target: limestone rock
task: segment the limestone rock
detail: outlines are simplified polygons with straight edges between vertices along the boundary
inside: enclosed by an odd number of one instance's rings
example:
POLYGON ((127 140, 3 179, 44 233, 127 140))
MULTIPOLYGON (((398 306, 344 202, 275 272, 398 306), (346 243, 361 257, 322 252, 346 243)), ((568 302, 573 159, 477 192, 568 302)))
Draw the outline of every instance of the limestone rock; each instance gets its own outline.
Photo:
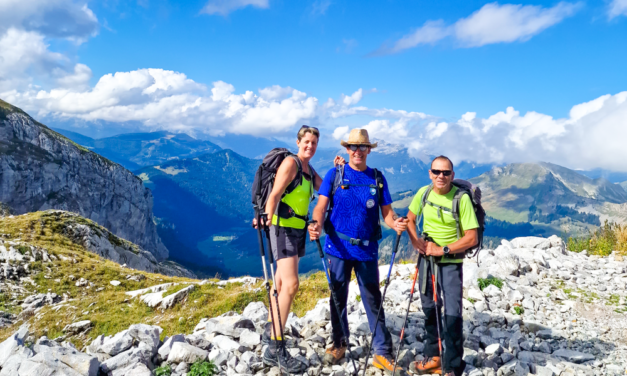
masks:
POLYGON ((168 357, 168 362, 177 364, 183 362, 191 364, 199 360, 205 360, 209 357, 209 352, 195 347, 184 342, 175 342, 173 345, 168 357))

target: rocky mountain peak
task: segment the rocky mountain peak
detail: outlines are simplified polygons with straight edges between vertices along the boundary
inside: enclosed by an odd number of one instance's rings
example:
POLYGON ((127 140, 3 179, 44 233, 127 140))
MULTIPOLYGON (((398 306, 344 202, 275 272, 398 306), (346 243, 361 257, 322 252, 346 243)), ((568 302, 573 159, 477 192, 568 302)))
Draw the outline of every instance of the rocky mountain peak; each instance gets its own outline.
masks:
POLYGON ((141 180, 123 167, 77 144, 35 120, 21 110, 2 101, 0 105, 0 201, 12 208, 18 214, 49 209, 60 209, 74 212, 94 221, 110 230, 113 234, 133 242, 153 254, 157 260, 164 260, 169 252, 158 237, 152 211, 153 202, 151 193, 143 184, 141 180))

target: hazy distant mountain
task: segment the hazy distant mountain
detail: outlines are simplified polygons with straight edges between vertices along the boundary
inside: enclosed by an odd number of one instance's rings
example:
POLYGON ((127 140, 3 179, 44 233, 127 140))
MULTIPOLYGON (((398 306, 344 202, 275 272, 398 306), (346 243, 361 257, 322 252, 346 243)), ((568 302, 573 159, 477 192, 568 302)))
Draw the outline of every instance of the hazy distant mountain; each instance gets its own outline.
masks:
POLYGON ((274 148, 280 147, 287 148, 297 153, 297 148, 295 143, 288 144, 282 141, 271 138, 256 137, 248 135, 242 135, 228 134, 221 137, 207 137, 206 139, 216 144, 225 149, 230 149, 243 156, 253 159, 262 159, 268 152, 274 148))
POLYGON ((581 174, 594 179, 603 177, 613 183, 619 183, 627 180, 627 172, 617 172, 601 169, 595 169, 591 170, 577 170, 577 172, 581 174))
POLYGON ((75 142, 88 148, 129 169, 134 170, 143 166, 156 165, 172 159, 191 157, 202 154, 214 152, 222 148, 207 140, 199 140, 183 133, 176 134, 164 131, 145 133, 136 133, 122 134, 100 139, 94 139, 75 132, 59 129, 55 130, 71 139, 75 142))
POLYGON ((621 222, 627 221, 627 193, 622 187, 603 178, 592 179, 564 167, 548 163, 523 163, 494 168, 490 171, 470 180, 481 187, 483 194, 483 202, 488 215, 496 219, 512 223, 521 222, 530 222, 537 226, 551 227, 566 233, 576 232, 599 224, 606 219, 621 222))

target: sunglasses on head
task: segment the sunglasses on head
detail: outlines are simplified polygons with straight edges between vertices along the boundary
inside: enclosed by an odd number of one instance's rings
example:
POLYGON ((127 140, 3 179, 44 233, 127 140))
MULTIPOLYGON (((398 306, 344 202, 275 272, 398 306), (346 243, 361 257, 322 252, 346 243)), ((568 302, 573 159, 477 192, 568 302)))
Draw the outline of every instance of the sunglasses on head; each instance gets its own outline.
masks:
POLYGON ((446 177, 450 176, 452 173, 452 171, 450 170, 442 170, 432 169, 431 172, 433 174, 436 176, 438 176, 441 174, 446 177))
POLYGON ((319 131, 318 128, 314 127, 306 126, 308 125, 303 125, 299 130, 300 133, 300 130, 307 129, 313 129, 317 131, 319 131))
POLYGON ((367 151, 370 146, 368 145, 349 145, 348 147, 352 152, 357 151, 357 149, 358 149, 363 152, 367 151))

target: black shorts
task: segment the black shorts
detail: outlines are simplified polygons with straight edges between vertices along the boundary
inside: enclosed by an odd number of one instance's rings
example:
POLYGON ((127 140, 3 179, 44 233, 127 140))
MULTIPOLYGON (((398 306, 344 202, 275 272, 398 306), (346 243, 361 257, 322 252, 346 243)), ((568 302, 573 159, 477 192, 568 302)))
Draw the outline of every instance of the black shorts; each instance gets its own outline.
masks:
POLYGON ((275 226, 271 226, 269 231, 271 240, 273 256, 275 260, 297 256, 301 259, 305 254, 306 237, 307 233, 306 228, 302 229, 298 229, 286 227, 278 227, 278 237, 277 235, 275 226))

